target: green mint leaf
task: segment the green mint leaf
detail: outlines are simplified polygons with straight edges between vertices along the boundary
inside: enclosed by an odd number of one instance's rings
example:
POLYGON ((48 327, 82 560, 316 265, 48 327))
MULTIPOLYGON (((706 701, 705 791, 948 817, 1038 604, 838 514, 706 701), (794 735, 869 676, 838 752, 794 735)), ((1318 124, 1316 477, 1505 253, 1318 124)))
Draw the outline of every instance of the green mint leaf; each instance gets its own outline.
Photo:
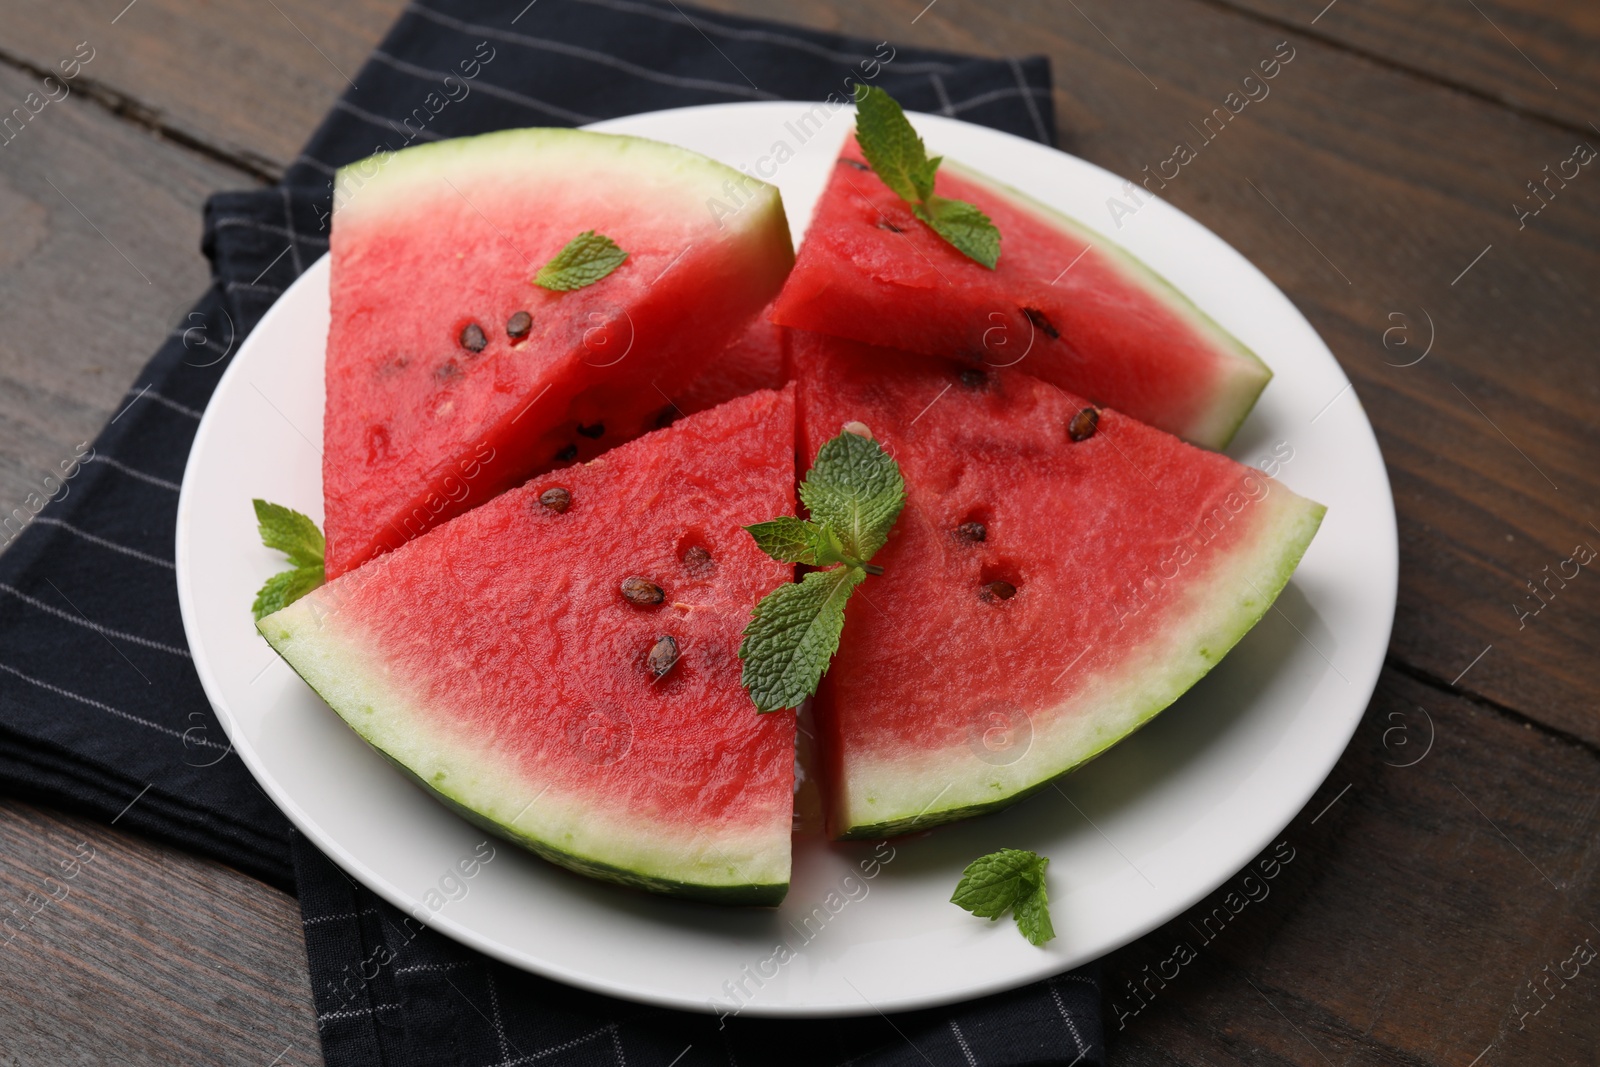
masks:
POLYGON ((256 498, 253 503, 262 542, 266 547, 282 551, 296 566, 305 567, 314 566, 321 567, 324 561, 325 543, 323 535, 312 520, 300 512, 256 498))
POLYGON ((837 536, 827 527, 792 516, 781 516, 775 519, 745 527, 761 549, 774 559, 783 562, 822 566, 845 561, 844 550, 837 536))
POLYGON ((837 648, 844 623, 844 608, 850 594, 865 577, 865 572, 854 566, 845 566, 806 574, 799 583, 780 586, 757 603, 738 652, 743 664, 741 680, 761 713, 795 707, 814 692, 837 648))
POLYGON ((880 88, 857 83, 856 90, 857 116, 856 135, 863 154, 878 177, 905 202, 912 205, 914 214, 960 252, 991 270, 995 269, 1000 252, 1000 233, 991 220, 972 203, 934 196, 935 175, 943 157, 928 158, 925 146, 910 124, 898 102, 880 88))
POLYGON ((309 517, 297 511, 259 499, 253 499, 253 505, 262 542, 265 546, 283 552, 294 566, 270 578, 259 590, 252 605, 252 612, 256 621, 285 607, 324 583, 325 579, 324 561, 325 541, 323 534, 309 517))
POLYGON ((929 166, 925 146, 905 116, 900 104, 880 88, 859 83, 856 87, 857 119, 856 124, 857 140, 868 163, 883 182, 905 201, 915 203, 931 193, 936 160, 929 166))
POLYGON ((940 197, 929 197, 925 202, 912 208, 914 215, 929 225, 950 244, 965 255, 991 270, 995 269, 1000 252, 1000 233, 991 220, 977 207, 967 202, 940 197))
POLYGON ((325 573, 322 564, 298 567, 278 573, 266 581, 258 592, 252 606, 253 617, 257 621, 286 607, 324 583, 325 573))
POLYGON ((590 229, 576 236, 553 258, 539 270, 533 280, 534 284, 553 291, 571 291, 596 283, 617 269, 629 256, 609 238, 590 229))
POLYGON ((1031 892, 1013 905, 1013 917, 1020 932, 1035 946, 1041 946, 1054 938, 1055 934, 1048 912, 1048 894, 1042 878, 1031 892))
POLYGON ((973 861, 966 869, 950 901, 979 917, 996 920, 1010 909, 1021 933, 1033 944, 1041 945, 1055 937, 1048 913, 1048 898, 1044 876, 1049 860, 1030 851, 1010 849, 1002 849, 973 861))
POLYGON ((830 528, 837 536, 845 552, 864 564, 884 545, 905 501, 905 484, 897 464, 872 438, 846 431, 825 443, 798 491, 814 522, 830 528))

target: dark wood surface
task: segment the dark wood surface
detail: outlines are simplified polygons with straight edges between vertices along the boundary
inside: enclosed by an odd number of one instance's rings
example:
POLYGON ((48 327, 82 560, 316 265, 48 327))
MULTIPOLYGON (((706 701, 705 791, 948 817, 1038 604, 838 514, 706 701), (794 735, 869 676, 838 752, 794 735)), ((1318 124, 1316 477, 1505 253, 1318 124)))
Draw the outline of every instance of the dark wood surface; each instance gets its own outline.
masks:
MULTIPOLYGON (((1582 541, 1600 548, 1600 362, 1596 361, 1595 289, 1600 279, 1600 166, 1587 166, 1521 229, 1513 206, 1581 140, 1600 148, 1600 16, 1592 5, 1544 0, 1292 0, 1078 0, 1071 2, 712 0, 710 6, 891 40, 989 53, 1045 52, 1053 59, 1062 146, 1130 178, 1156 162, 1283 40, 1296 51, 1282 75, 1162 194, 1238 247, 1291 296, 1335 350, 1379 434, 1399 510, 1402 580, 1390 660, 1363 725, 1328 782, 1282 837, 1294 857, 1235 918, 1224 890, 1106 961, 1115 1064, 1591 1064, 1600 1061, 1599 970, 1533 986, 1600 931, 1596 814, 1600 804, 1600 577, 1586 568, 1532 617, 1512 607, 1582 541)), ((97 50, 72 98, 49 106, 0 157, 0 497, 20 500, 75 443, 93 434, 206 274, 198 253, 199 203, 210 190, 251 185, 279 173, 400 5, 389 0, 350 3, 142 0, 121 17, 85 0, 12 0, 0 44, 0 100, 17 97, 85 39, 97 50)), ((0 1064, 319 1062, 295 902, 235 872, 82 820, 9 802, 0 806, 0 893, 24 898, 60 860, 87 846, 97 857, 8 949, 0 1008, 0 1064)))

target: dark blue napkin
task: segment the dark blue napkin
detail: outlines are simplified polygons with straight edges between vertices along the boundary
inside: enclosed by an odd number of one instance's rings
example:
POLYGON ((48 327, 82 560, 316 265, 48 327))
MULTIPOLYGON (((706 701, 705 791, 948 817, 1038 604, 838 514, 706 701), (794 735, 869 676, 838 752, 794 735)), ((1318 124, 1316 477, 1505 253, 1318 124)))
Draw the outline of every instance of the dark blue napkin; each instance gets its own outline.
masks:
POLYGON ((664 108, 740 100, 849 98, 853 80, 881 85, 911 109, 952 115, 1049 143, 1055 126, 1045 59, 974 59, 725 16, 654 0, 521 0, 508 4, 431 0, 408 8, 277 187, 217 196, 208 203, 204 247, 214 267, 212 288, 161 347, 100 437, 64 458, 56 492, 0 519, 0 689, 0 782, 12 793, 91 814, 226 862, 300 896, 324 1058, 332 1065, 649 1064, 1102 1064, 1100 990, 1094 973, 1080 972, 953 1008, 843 1020, 782 1022, 702 1016, 640 1006, 579 991, 503 966, 417 925, 355 883, 287 825, 230 749, 194 674, 177 608, 171 561, 178 486, 200 414, 239 343, 286 287, 326 249, 332 171, 376 151, 511 126, 567 125, 664 108))

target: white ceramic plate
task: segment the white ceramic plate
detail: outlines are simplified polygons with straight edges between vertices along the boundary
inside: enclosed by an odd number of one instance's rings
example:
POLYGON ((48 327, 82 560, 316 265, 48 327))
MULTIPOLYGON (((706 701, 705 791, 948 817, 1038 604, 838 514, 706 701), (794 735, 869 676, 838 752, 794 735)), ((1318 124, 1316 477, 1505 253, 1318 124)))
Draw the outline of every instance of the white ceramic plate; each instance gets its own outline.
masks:
MULTIPOLYGON (((1245 463, 1282 455, 1281 481, 1328 506, 1327 519, 1278 605, 1202 683, 1148 727, 1063 783, 1005 813, 893 842, 891 860, 863 875, 875 847, 797 838, 792 890, 778 911, 728 909, 673 901, 586 881, 503 844, 472 879, 452 873, 485 836, 429 798, 356 737, 256 634, 247 609, 257 588, 283 561, 257 541, 250 500, 261 496, 321 517, 320 455, 329 268, 325 257, 294 283, 240 348, 207 409, 185 473, 175 545, 180 605, 198 674, 241 758, 299 829, 356 879, 445 934, 508 963, 602 993, 691 1010, 742 1008, 749 1015, 853 1014, 923 1007, 982 995, 1055 974, 1122 946, 1187 908, 1250 862, 1308 801, 1347 744, 1372 694, 1388 641, 1396 595, 1397 542, 1390 486, 1370 425, 1335 358, 1290 301, 1249 262, 1194 220, 1162 202, 1149 202, 1115 230, 1105 203, 1124 182, 1090 163, 1019 138, 934 115, 914 119, 931 150, 974 165, 1110 234, 1154 267, 1263 357, 1277 374, 1229 452, 1245 463), (1027 944, 1010 923, 981 922, 947 902, 965 863, 1002 845, 1051 856, 1049 892, 1057 939, 1042 950, 1027 944)), ((670 141, 769 176, 781 187, 797 241, 852 118, 846 109, 806 128, 798 121, 811 105, 756 103, 682 109, 609 121, 595 128, 670 141), (778 142, 795 154, 774 170, 778 142)))

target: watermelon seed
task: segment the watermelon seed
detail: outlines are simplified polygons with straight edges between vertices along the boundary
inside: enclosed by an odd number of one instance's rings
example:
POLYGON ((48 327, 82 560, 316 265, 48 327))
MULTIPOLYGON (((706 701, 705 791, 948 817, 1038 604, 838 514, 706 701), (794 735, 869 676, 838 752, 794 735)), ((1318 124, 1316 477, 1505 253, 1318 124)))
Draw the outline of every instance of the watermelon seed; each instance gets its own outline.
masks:
POLYGON ((588 425, 580 424, 577 427, 577 433, 591 439, 597 439, 604 435, 605 431, 604 423, 598 422, 597 423, 588 425))
POLYGON ((648 653, 647 665, 650 670, 658 679, 668 673, 680 658, 677 643, 672 636, 663 635, 658 637, 648 653))
POLYGON ((632 604, 644 606, 659 604, 664 600, 664 591, 660 586, 642 577, 632 576, 625 579, 621 584, 620 589, 622 596, 632 604))
POLYGON ((463 328, 459 336, 459 342, 461 346, 474 353, 481 352, 487 345, 488 341, 485 333, 479 324, 472 322, 463 328))
POLYGON ((987 533, 985 525, 980 522, 973 521, 964 523, 957 527, 956 533, 963 540, 975 543, 980 543, 986 540, 987 533))
POLYGON ((1097 409, 1090 407, 1081 410, 1072 418, 1068 426, 1068 435, 1073 442, 1080 442, 1088 439, 1096 433, 1099 417, 1099 413, 1097 409))
POLYGON ((976 390, 985 388, 988 383, 988 376, 983 370, 975 368, 966 368, 959 373, 959 380, 964 387, 976 390))
POLYGON ((1022 310, 1033 326, 1042 331, 1052 339, 1059 339, 1059 331, 1041 310, 1025 306, 1022 310))
POLYGON ((555 453, 554 459, 559 462, 569 462, 575 459, 578 453, 578 447, 575 442, 567 445, 555 453))
POLYGON ((655 429, 663 429, 673 424, 677 419, 679 412, 675 404, 670 403, 657 414, 654 424, 655 429))
POLYGON ((514 340, 519 340, 526 337, 531 330, 532 318, 528 311, 519 311, 511 315, 508 321, 506 329, 509 337, 514 340))
POLYGON ((903 229, 890 222, 886 219, 880 219, 877 224, 878 228, 886 230, 895 233, 904 233, 903 229))
POLYGON ((995 602, 1008 600, 1014 596, 1017 591, 1015 586, 1009 582, 1002 580, 996 580, 987 583, 981 587, 979 597, 987 602, 995 602))
POLYGON ((447 382, 462 375, 460 368, 456 360, 450 359, 435 369, 434 374, 435 379, 440 382, 447 382))
POLYGON ((554 487, 544 491, 539 497, 539 503, 545 508, 556 513, 563 513, 569 509, 572 500, 570 492, 566 488, 554 487))
POLYGON ((870 167, 864 163, 854 160, 845 158, 838 161, 844 164, 864 172, 870 172, 870 167))

